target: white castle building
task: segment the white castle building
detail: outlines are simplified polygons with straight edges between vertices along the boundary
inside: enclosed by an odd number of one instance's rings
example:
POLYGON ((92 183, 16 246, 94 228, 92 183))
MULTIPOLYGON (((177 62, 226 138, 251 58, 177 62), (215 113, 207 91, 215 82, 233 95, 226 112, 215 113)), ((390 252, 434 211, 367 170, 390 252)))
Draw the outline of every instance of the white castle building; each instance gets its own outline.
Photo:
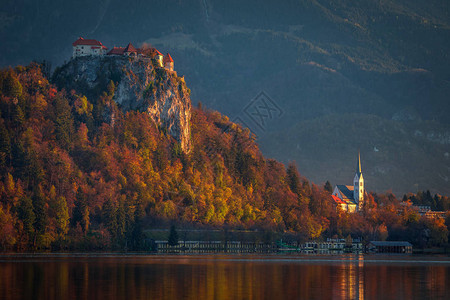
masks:
POLYGON ((96 55, 102 55, 106 54, 107 47, 106 49, 106 47, 102 45, 102 43, 94 39, 85 39, 81 37, 79 37, 76 41, 72 43, 73 47, 73 58, 81 56, 96 55))
POLYGON ((125 47, 113 47, 109 52, 105 52, 108 48, 104 46, 101 42, 94 39, 86 39, 79 37, 76 41, 72 43, 73 49, 73 53, 72 57, 74 58, 82 56, 101 56, 106 55, 135 57, 146 57, 155 59, 158 67, 163 68, 169 71, 174 72, 174 61, 168 52, 165 56, 159 52, 156 48, 136 48, 130 43, 125 47))
POLYGON ((365 196, 366 194, 364 186, 364 180, 362 172, 361 165, 360 153, 358 153, 356 172, 355 177, 354 175, 353 185, 336 185, 333 191, 332 196, 333 199, 342 210, 352 213, 357 211, 361 211, 363 208, 365 196))

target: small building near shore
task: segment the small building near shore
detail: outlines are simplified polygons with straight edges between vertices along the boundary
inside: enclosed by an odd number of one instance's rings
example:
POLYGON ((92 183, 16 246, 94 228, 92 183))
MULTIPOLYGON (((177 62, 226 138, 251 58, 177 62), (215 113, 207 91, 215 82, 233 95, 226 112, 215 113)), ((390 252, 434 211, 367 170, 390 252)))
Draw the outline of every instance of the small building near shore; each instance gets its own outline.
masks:
POLYGON ((368 244, 367 249, 368 253, 403 253, 407 254, 408 253, 412 253, 412 244, 406 241, 372 241, 368 244))

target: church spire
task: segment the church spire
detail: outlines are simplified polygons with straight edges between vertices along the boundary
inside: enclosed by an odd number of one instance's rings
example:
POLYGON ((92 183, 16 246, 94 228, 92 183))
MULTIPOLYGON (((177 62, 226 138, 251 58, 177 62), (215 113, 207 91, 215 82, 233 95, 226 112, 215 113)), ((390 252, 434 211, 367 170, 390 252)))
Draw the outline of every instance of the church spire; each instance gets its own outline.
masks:
POLYGON ((361 162, 360 155, 360 151, 358 151, 358 158, 357 163, 356 172, 359 176, 362 173, 361 168, 361 162))
POLYGON ((364 200, 364 192, 365 194, 364 187, 364 178, 363 178, 361 166, 360 151, 358 151, 358 156, 357 160, 356 173, 354 179, 354 183, 353 187, 354 189, 353 193, 354 199, 356 203, 358 206, 358 210, 360 210, 363 208, 364 200))

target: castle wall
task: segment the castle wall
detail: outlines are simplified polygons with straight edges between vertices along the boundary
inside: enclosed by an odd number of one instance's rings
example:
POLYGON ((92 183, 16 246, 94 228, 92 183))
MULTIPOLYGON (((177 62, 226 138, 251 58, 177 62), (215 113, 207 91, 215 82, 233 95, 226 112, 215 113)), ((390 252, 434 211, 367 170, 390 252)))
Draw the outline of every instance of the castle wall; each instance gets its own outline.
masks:
POLYGON ((102 47, 98 46, 86 45, 78 45, 73 47, 73 57, 86 56, 92 55, 96 55, 101 56, 99 55, 104 55, 106 51, 102 47))

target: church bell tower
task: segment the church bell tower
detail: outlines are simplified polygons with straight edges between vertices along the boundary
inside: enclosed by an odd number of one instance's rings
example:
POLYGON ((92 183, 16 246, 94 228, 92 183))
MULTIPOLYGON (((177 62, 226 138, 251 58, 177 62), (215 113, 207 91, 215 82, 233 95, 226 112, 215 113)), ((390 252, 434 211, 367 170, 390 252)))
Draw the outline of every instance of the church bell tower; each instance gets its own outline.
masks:
POLYGON ((361 169, 361 164, 360 153, 358 152, 357 164, 356 169, 356 173, 354 179, 354 186, 353 197, 358 207, 358 210, 362 210, 364 202, 364 192, 365 194, 364 187, 364 181, 361 169))

